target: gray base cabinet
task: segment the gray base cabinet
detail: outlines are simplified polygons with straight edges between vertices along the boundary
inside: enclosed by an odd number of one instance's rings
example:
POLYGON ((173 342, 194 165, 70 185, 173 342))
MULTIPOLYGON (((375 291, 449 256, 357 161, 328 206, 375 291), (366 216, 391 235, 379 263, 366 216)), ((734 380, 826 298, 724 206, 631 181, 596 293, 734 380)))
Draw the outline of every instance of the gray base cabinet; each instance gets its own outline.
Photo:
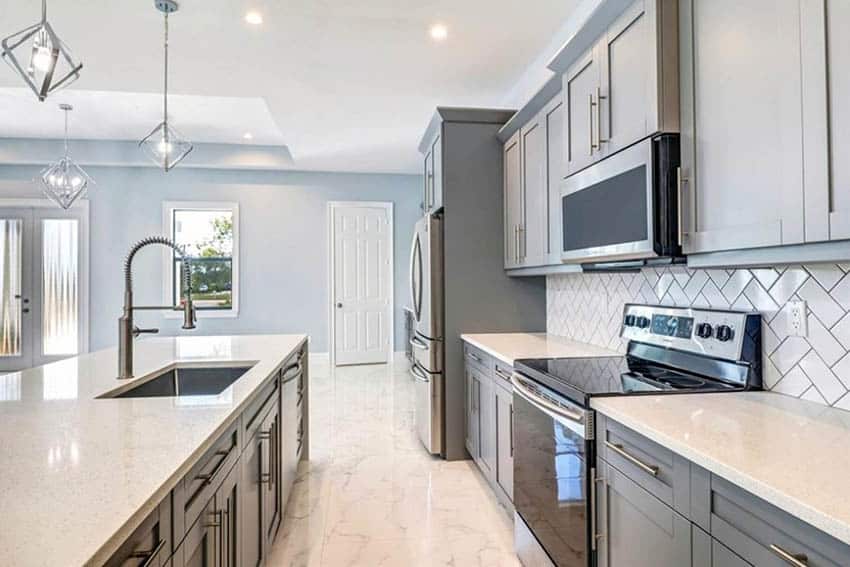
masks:
POLYGON ((598 481, 595 530, 598 537, 598 567, 746 567, 786 567, 791 564, 812 567, 837 567, 850 565, 850 547, 781 510, 604 416, 598 416, 597 425, 598 481))
POLYGON ((598 501, 598 567, 628 566, 633 567, 683 567, 691 564, 691 525, 689 521, 649 493, 628 477, 601 459, 596 466, 602 479, 600 488, 597 493, 598 501))
POLYGON ((465 348, 466 408, 466 448, 478 467, 490 484, 499 501, 512 511, 513 493, 513 398, 510 378, 513 371, 511 367, 495 360, 477 348, 467 344, 465 348))
POLYGON ((308 458, 308 382, 307 347, 305 343, 259 388, 244 410, 177 484, 165 500, 141 524, 105 564, 110 566, 141 565, 148 567, 250 567, 262 565, 278 532, 299 461, 308 458))

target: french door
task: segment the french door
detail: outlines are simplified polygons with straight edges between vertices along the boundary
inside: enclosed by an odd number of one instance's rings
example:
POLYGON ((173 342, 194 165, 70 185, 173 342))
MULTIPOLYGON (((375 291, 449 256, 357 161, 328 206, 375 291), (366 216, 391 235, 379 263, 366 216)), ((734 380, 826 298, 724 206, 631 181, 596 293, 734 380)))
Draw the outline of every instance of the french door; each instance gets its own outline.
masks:
POLYGON ((25 369, 84 352, 88 349, 88 243, 87 208, 81 207, 67 211, 44 207, 0 207, 0 372, 25 369))

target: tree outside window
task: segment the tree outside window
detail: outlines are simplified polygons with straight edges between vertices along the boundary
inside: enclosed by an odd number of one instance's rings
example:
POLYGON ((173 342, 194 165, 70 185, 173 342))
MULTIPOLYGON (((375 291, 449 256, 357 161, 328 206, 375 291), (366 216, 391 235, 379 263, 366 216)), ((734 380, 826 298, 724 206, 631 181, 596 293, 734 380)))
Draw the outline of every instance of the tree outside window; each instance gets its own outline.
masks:
MULTIPOLYGON (((234 286, 234 209, 206 209, 174 208, 171 213, 172 236, 177 245, 181 247, 190 261, 192 290, 196 307, 200 310, 233 310, 234 286)), ((175 253, 173 257, 172 290, 172 303, 178 305, 185 293, 181 276, 182 262, 175 253)))

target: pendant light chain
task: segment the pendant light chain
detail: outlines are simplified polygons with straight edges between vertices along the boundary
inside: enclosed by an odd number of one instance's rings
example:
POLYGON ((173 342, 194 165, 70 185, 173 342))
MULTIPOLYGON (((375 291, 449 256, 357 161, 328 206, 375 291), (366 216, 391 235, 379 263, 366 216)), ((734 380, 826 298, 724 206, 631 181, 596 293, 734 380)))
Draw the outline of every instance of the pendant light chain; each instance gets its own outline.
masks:
POLYGON ((169 41, 168 12, 165 12, 164 19, 164 121, 166 125, 168 121, 168 53, 169 41))
POLYGON ((67 158, 69 153, 68 146, 68 139, 69 133, 68 135, 69 109, 67 108, 63 108, 65 115, 65 120, 64 143, 64 149, 65 157, 67 158))
POLYGON ((42 0, 42 22, 45 22, 47 19, 47 2, 46 0, 42 0))

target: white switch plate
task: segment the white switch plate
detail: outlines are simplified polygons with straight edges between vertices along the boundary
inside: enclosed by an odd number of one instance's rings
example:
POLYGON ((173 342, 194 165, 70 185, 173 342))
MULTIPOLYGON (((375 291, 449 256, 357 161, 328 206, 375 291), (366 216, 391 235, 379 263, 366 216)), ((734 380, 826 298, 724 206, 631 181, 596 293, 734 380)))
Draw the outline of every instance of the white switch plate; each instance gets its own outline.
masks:
POLYGON ((791 301, 788 305, 789 310, 788 315, 787 331, 789 336, 795 336, 806 337, 808 332, 807 317, 807 306, 805 301, 791 301))

